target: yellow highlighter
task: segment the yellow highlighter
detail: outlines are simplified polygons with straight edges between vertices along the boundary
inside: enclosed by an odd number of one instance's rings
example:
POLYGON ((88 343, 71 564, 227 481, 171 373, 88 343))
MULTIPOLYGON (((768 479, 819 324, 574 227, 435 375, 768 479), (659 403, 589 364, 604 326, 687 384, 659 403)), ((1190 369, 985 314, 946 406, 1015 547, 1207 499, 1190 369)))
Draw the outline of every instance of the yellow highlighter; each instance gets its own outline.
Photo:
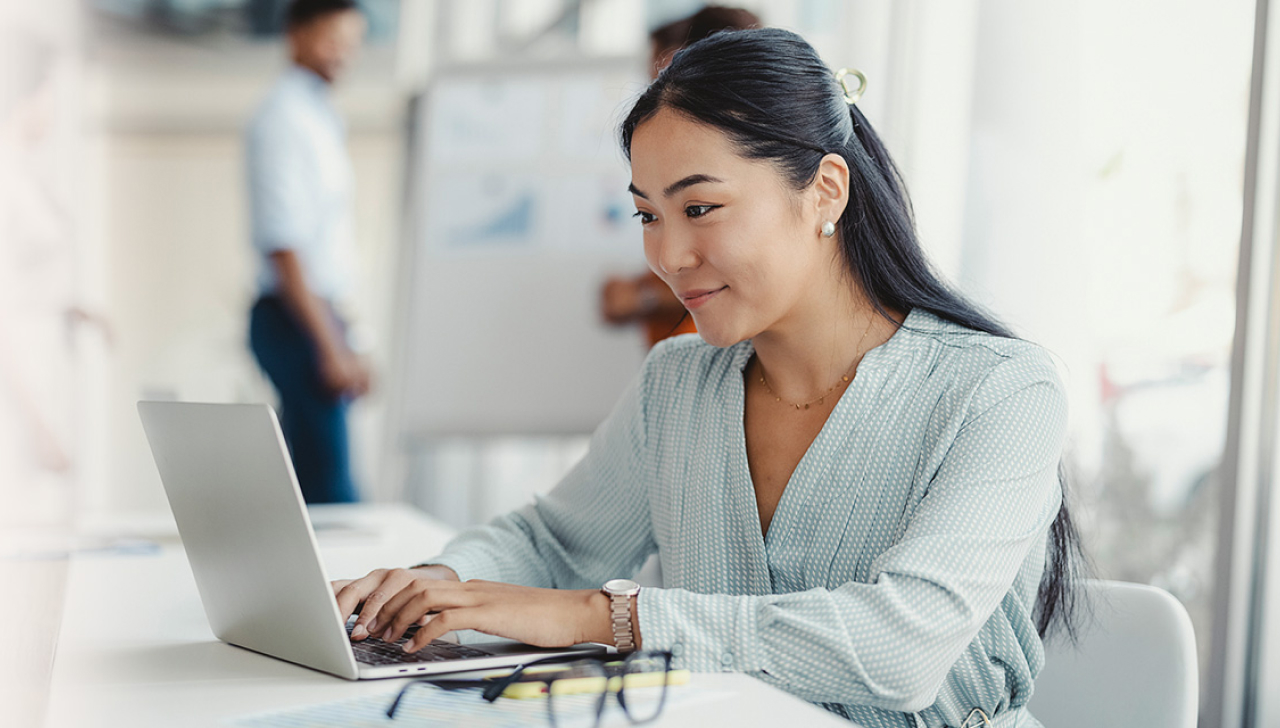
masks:
MULTIPOLYGON (((501 696, 508 698, 525 699, 545 697, 550 683, 553 695, 584 694, 619 691, 625 685, 626 689, 654 687, 689 684, 690 672, 684 669, 665 672, 634 672, 625 676, 617 675, 605 677, 599 664, 579 663, 571 665, 549 665, 528 668, 519 678, 505 689, 501 696)), ((609 663, 608 667, 620 666, 622 663, 609 663)))

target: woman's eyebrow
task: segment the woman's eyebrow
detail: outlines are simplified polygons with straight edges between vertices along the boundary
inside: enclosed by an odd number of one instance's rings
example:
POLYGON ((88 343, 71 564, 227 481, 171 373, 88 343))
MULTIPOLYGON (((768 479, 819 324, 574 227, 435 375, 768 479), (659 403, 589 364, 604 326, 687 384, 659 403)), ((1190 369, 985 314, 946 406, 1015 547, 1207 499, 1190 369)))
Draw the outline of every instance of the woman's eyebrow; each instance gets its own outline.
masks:
MULTIPOLYGON (((674 183, 666 188, 663 193, 665 197, 670 197, 682 190, 694 185, 705 183, 719 183, 724 181, 720 179, 706 174, 692 174, 674 183)), ((645 193, 641 191, 633 183, 628 185, 628 190, 633 194, 644 199, 648 200, 649 198, 645 193)))

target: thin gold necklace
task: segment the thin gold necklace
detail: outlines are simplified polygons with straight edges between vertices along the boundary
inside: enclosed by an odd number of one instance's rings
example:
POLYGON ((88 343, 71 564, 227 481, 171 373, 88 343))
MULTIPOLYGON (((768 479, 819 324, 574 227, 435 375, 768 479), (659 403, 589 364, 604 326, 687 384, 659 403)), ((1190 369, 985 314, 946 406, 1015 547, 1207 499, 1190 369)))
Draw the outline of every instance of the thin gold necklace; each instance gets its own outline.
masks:
MULTIPOLYGON (((857 345, 858 352, 848 370, 842 374, 839 380, 818 397, 807 402, 797 404, 788 402, 784 403, 798 410, 808 410, 814 404, 821 404, 825 402, 825 398, 831 394, 837 387, 846 386, 851 380, 863 354, 861 347, 867 336, 874 319, 874 313, 869 318, 868 323, 857 345)), ((764 375, 763 365, 760 365, 760 381, 771 396, 775 398, 775 402, 782 402, 781 397, 776 394, 769 385, 764 375)))

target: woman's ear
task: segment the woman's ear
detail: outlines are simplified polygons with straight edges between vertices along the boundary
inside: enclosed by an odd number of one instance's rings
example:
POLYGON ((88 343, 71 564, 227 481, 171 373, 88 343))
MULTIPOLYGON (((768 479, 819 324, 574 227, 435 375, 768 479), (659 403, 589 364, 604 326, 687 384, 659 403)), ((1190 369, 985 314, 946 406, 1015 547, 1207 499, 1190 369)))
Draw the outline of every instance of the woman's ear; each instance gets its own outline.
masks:
POLYGON ((842 156, 833 153, 825 155, 821 161, 811 188, 814 193, 820 225, 824 222, 838 223, 848 204, 850 171, 847 163, 842 156))

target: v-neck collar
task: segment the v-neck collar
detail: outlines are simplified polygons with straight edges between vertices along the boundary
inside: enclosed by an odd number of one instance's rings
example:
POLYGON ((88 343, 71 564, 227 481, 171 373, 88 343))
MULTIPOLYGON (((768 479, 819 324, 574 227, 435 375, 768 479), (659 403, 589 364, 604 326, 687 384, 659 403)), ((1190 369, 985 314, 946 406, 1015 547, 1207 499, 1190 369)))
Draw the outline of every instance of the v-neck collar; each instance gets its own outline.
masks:
MULTIPOLYGON (((869 350, 864 356, 858 368, 859 377, 868 361, 873 364, 878 360, 891 356, 905 345, 905 339, 916 333, 933 333, 939 328, 937 324, 944 323, 923 309, 916 308, 910 311, 897 331, 884 343, 869 350)), ((732 360, 732 367, 743 374, 755 353, 753 340, 747 339, 735 345, 732 360)))
POLYGON ((788 533, 794 529, 804 513, 806 505, 819 490, 824 472, 830 469, 835 459, 829 456, 830 450, 859 428, 894 370, 896 361, 910 349, 908 339, 916 332, 931 329, 934 317, 921 309, 913 309, 890 338, 864 355, 853 380, 844 392, 793 471, 775 509, 767 533, 761 533, 759 509, 746 448, 745 419, 745 371, 754 353, 754 343, 748 339, 735 347, 732 371, 738 371, 731 392, 732 418, 735 424, 738 446, 736 461, 737 476, 731 480, 744 490, 735 500, 742 510, 738 517, 748 526, 753 537, 749 542, 761 560, 765 578, 771 586, 770 555, 776 543, 784 543, 788 533))

